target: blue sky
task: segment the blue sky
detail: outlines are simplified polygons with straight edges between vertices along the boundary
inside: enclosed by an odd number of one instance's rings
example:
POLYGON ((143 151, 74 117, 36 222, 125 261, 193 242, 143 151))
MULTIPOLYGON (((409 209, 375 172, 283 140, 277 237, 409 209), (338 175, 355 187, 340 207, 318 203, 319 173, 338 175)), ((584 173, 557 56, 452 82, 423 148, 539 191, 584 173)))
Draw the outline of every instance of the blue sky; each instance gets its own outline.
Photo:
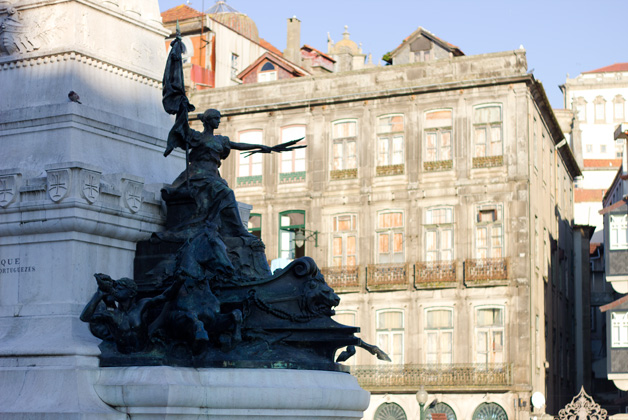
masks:
MULTIPOLYGON (((628 14, 628 0, 519 0, 433 0, 429 1, 415 0, 320 0, 316 1, 298 0, 227 0, 228 5, 249 16, 256 22, 260 36, 283 51, 286 41, 286 19, 295 16, 301 20, 301 42, 327 52, 327 32, 335 42, 342 38, 344 25, 348 25, 352 40, 362 44, 364 53, 372 53, 375 64, 386 52, 394 48, 420 25, 443 39, 457 46, 467 55, 513 50, 523 45, 527 52, 528 69, 543 83, 553 108, 563 108, 563 98, 558 86, 564 83, 568 72, 572 78, 583 72, 620 62, 628 62, 628 26, 624 23, 628 14)), ((190 0, 188 5, 198 10, 209 9, 216 0, 190 0)), ((158 0, 162 11, 187 2, 184 0, 158 0)))

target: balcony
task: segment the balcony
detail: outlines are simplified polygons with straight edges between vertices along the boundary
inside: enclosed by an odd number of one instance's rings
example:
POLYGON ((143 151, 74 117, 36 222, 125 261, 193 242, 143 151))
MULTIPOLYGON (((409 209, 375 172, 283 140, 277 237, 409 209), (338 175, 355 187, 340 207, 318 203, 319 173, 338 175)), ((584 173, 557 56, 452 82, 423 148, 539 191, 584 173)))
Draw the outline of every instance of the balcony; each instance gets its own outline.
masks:
POLYGON ((392 165, 378 166, 376 168, 376 176, 384 176, 399 175, 404 173, 404 164, 394 164, 396 165, 392 165))
POLYGON ((503 164, 503 155, 496 156, 474 157, 472 163, 473 168, 488 168, 502 166, 503 164))
POLYGON ((416 271, 415 278, 415 287, 418 289, 433 288, 453 288, 457 287, 456 267, 456 261, 435 261, 431 262, 423 262, 415 264, 416 271))
POLYGON ((508 285, 508 262, 507 258, 487 258, 485 259, 469 259, 465 260, 465 284, 467 287, 508 285))
POLYGON ((331 170, 330 173, 330 179, 333 180, 353 179, 357 179, 358 172, 357 168, 352 169, 331 170))
POLYGON ((446 391, 506 391, 513 385, 512 370, 512 364, 502 363, 498 364, 460 364, 420 365, 416 364, 394 365, 360 365, 351 367, 351 372, 358 380, 360 386, 369 391, 402 392, 415 392, 422 385, 433 392, 446 391))
POLYGON ((367 288, 369 291, 392 290, 406 290, 409 283, 410 266, 406 264, 371 264, 367 266, 367 288))
POLYGON ((423 163, 424 170, 428 172, 440 171, 444 171, 451 170, 453 167, 453 160, 445 160, 441 161, 427 161, 423 163))
POLYGON ((335 292, 339 293, 346 292, 354 292, 360 290, 359 279, 359 266, 342 266, 340 267, 325 267, 321 269, 322 272, 328 285, 333 288, 335 292))

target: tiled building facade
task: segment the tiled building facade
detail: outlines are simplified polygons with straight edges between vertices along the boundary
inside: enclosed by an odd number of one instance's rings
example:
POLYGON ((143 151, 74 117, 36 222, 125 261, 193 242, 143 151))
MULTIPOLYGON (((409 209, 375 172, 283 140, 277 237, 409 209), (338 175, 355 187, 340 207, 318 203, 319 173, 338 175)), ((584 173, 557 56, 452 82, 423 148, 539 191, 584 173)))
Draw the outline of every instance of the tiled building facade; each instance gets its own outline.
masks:
POLYGON ((573 217, 573 179, 581 174, 542 88, 528 72, 524 50, 507 52, 369 69, 314 78, 310 77, 197 92, 190 99, 199 109, 218 108, 224 116, 218 132, 236 141, 271 145, 303 137, 307 148, 279 155, 231 156, 220 169, 240 200, 253 206, 249 227, 265 241, 268 259, 312 256, 342 299, 336 315, 341 322, 360 326, 362 339, 380 346, 392 357, 392 364, 379 364, 369 353, 360 352, 348 362, 363 387, 373 393, 365 419, 382 419, 384 411, 400 419, 417 417, 419 408, 414 395, 422 384, 430 392, 433 412, 443 412, 460 419, 483 419, 491 411, 501 418, 526 418, 531 412, 530 395, 537 390, 548 396, 548 412, 556 414, 575 393, 572 360, 575 350, 573 327, 573 217), (297 237, 301 233, 306 238, 303 247, 297 237))

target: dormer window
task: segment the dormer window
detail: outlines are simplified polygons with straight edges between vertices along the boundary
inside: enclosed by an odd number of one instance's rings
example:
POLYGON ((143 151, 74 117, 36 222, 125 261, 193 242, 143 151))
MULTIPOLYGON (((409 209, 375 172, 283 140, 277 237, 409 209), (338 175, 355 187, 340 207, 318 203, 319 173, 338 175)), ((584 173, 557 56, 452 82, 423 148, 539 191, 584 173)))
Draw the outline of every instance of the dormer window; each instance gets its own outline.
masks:
POLYGON ((267 82, 277 80, 277 71, 275 66, 271 62, 267 61, 262 67, 258 75, 258 82, 267 82))

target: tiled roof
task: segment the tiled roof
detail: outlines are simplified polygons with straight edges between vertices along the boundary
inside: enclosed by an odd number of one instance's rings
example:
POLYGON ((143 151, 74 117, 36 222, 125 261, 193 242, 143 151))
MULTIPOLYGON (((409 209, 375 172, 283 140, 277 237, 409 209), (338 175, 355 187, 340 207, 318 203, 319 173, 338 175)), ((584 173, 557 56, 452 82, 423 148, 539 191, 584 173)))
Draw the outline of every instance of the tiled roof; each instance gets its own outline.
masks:
POLYGON ((184 4, 183 4, 167 10, 161 13, 162 21, 163 23, 174 22, 178 20, 181 21, 192 18, 204 16, 202 13, 184 4))
POLYGON ((616 168, 620 167, 622 163, 622 159, 583 159, 583 164, 584 168, 616 168))
POLYGON ((283 56, 283 53, 269 42, 262 38, 259 39, 259 44, 264 48, 276 54, 276 55, 283 56))
POLYGON ((590 243, 590 255, 594 254, 598 248, 599 248, 603 245, 600 243, 590 243))
POLYGON ((616 72, 623 72, 628 71, 628 63, 615 63, 615 64, 590 71, 584 72, 582 73, 595 73, 616 72))
POLYGON ((313 47, 306 44, 304 44, 302 48, 308 49, 315 52, 321 56, 332 62, 333 62, 337 61, 333 59, 333 58, 317 49, 313 47))
POLYGON ((601 204, 603 198, 606 191, 605 189, 591 189, 575 188, 574 193, 574 200, 576 203, 583 202, 600 202, 601 204))
POLYGON ((411 39, 414 38, 420 34, 425 35, 443 46, 450 49, 455 55, 464 55, 464 53, 456 46, 436 36, 432 33, 424 28, 420 27, 405 38, 400 45, 395 48, 391 53, 393 55, 405 44, 411 39))
POLYGON ((613 309, 628 301, 628 295, 626 295, 606 305, 600 307, 600 312, 605 312, 610 309, 613 309))

